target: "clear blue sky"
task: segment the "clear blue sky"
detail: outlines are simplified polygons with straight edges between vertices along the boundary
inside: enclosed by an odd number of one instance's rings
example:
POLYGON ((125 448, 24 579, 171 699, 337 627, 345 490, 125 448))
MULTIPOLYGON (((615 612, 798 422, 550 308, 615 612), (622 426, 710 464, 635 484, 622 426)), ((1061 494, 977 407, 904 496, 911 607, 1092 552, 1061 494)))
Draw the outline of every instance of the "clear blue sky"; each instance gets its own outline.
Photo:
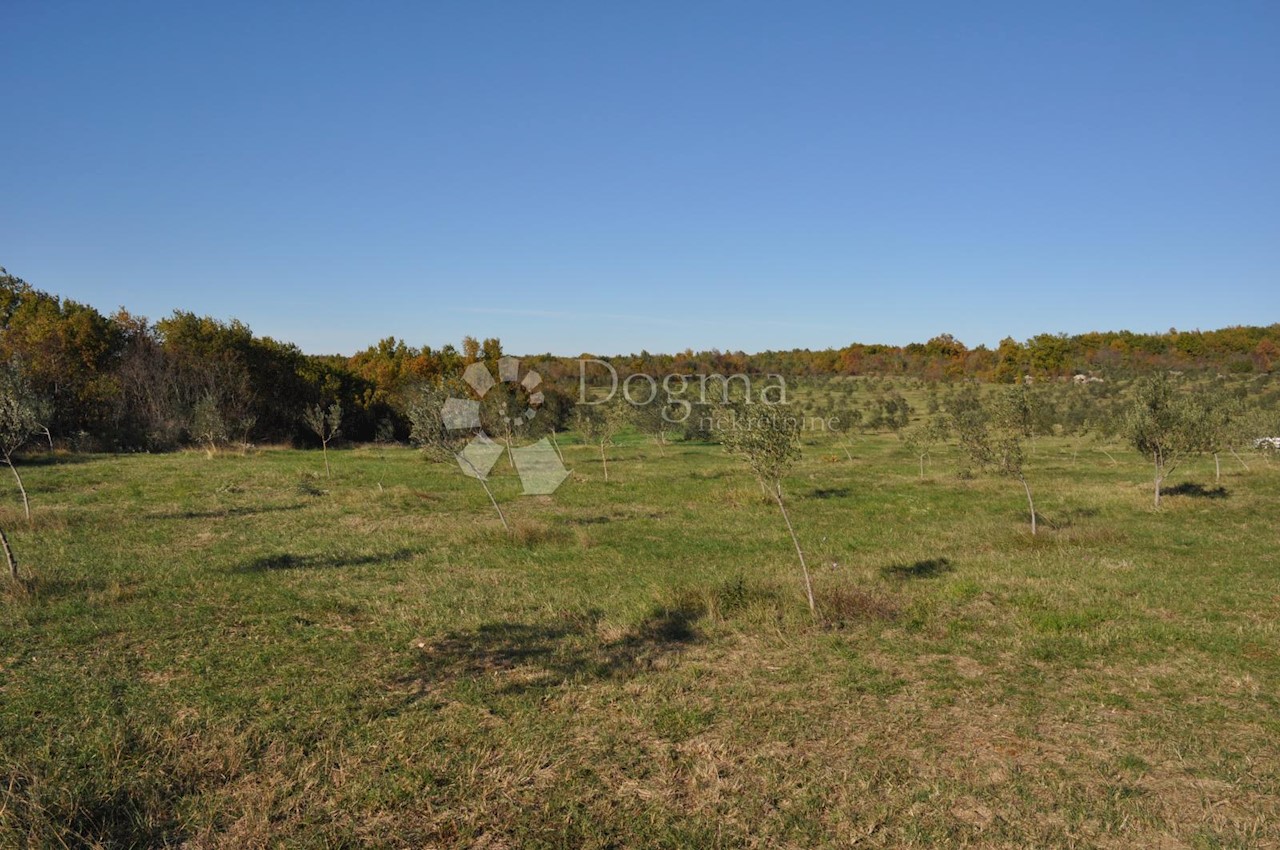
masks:
POLYGON ((903 343, 948 331, 972 345, 1042 332, 1209 327, 1280 319, 1280 2, 607 3, 67 3, 0 3, 0 264, 38 286, 109 310, 121 304, 156 319, 177 308, 248 322, 256 332, 294 341, 310 352, 351 352, 389 334, 437 346, 469 334, 501 336, 508 351, 566 353, 843 346, 852 340, 903 343))

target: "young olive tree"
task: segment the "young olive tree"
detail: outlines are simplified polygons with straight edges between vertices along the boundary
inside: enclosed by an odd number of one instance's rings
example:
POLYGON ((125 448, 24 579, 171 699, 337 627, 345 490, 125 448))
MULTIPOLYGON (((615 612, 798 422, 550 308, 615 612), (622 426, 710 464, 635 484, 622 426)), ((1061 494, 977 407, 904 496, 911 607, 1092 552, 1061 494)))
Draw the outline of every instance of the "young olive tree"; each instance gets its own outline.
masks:
POLYGON ((226 423, 217 400, 213 394, 204 394, 192 409, 190 432, 191 436, 206 446, 206 454, 211 458, 217 453, 218 447, 227 441, 229 436, 226 423))
POLYGON ((456 460, 465 474, 479 481, 506 531, 510 532, 510 527, 488 483, 488 477, 492 464, 486 464, 482 457, 493 445, 478 427, 473 429, 450 428, 458 423, 447 422, 444 411, 450 392, 434 384, 422 384, 406 395, 405 413, 410 423, 410 441, 421 448, 430 459, 439 461, 456 460), (477 449, 469 449, 469 445, 477 440, 477 449))
POLYGON ((23 367, 15 360, 0 367, 0 457, 12 472, 20 491, 27 520, 32 518, 27 492, 13 459, 14 453, 34 434, 41 430, 40 415, 43 409, 39 396, 35 393, 23 367))
POLYGON ((959 439, 961 447, 974 464, 998 475, 1016 480, 1022 485, 1028 502, 1032 536, 1038 534, 1037 518, 1031 490, 1025 474, 1025 444, 1032 434, 1032 407, 1024 386, 1018 385, 1004 390, 987 404, 980 407, 963 406, 952 417, 952 427, 959 439))
POLYGON ((896 389, 890 391, 882 403, 882 420, 885 427, 896 433, 909 424, 913 408, 901 394, 896 389))
MULTIPOLYGON (((42 413, 44 408, 39 397, 34 391, 21 364, 14 360, 0 367, 0 455, 12 471, 21 493, 26 519, 30 522, 31 514, 29 501, 23 482, 13 459, 14 453, 35 433, 41 430, 42 413)), ((11 579, 16 582, 20 577, 17 559, 4 529, 0 527, 0 546, 3 550, 11 579)))
POLYGON ((579 404, 575 411, 575 425, 585 442, 598 445, 602 462, 604 480, 608 482, 609 478, 606 447, 613 444, 615 438, 629 420, 629 413, 624 402, 612 400, 607 402, 590 405, 579 404))
POLYGON ((939 419, 931 419, 925 422, 915 425, 899 432, 899 436, 905 446, 919 459, 919 477, 923 481, 925 469, 925 461, 935 446, 944 441, 947 435, 947 429, 944 422, 939 419))
POLYGON ((842 395, 835 398, 818 409, 817 414, 822 420, 826 429, 832 434, 849 461, 853 461, 854 457, 851 453, 849 443, 851 433, 861 424, 862 414, 847 397, 842 395))
POLYGON ((778 506, 794 545, 802 568, 807 599, 812 615, 817 617, 812 585, 804 553, 787 511, 781 481, 800 457, 800 428, 796 417, 768 408, 762 409, 738 402, 724 406, 720 420, 720 436, 722 445, 729 454, 739 458, 746 463, 778 506))
POLYGON ((532 432, 536 418, 526 417, 525 412, 533 410, 528 391, 522 386, 513 382, 503 381, 490 388, 480 402, 480 415, 481 425, 485 433, 502 441, 507 448, 508 460, 514 471, 515 465, 513 449, 515 440, 532 432))
POLYGON ((1125 434, 1131 446, 1141 454, 1152 459, 1154 470, 1154 505, 1159 509, 1163 483, 1180 462, 1188 457, 1203 453, 1209 446, 1211 429, 1203 406, 1187 393, 1180 392, 1164 373, 1139 380, 1135 385, 1134 398, 1125 420, 1125 434))
POLYGON ((303 412, 302 421, 321 441, 327 479, 332 477, 327 456, 327 447, 330 442, 339 435, 343 416, 343 411, 340 403, 335 401, 326 409, 317 404, 310 407, 303 412))
POLYGON ((637 430, 653 438, 659 449, 662 456, 666 457, 667 436, 674 428, 670 419, 673 409, 672 405, 657 396, 644 404, 636 405, 632 413, 632 420, 637 430))
POLYGON ((1229 437, 1228 448, 1236 459, 1246 471, 1250 471, 1250 467, 1236 450, 1237 446, 1253 452, 1269 465, 1276 454, 1280 452, 1280 445, 1274 441, 1274 437, 1280 435, 1280 410, 1268 410, 1256 405, 1247 409, 1234 421, 1229 437))
POLYGON ((1224 450, 1234 451, 1234 444, 1238 431, 1240 422, 1246 415, 1245 399, 1225 387, 1216 386, 1203 396, 1201 403, 1205 448, 1213 457, 1215 472, 1215 484, 1221 481, 1220 453, 1224 450))

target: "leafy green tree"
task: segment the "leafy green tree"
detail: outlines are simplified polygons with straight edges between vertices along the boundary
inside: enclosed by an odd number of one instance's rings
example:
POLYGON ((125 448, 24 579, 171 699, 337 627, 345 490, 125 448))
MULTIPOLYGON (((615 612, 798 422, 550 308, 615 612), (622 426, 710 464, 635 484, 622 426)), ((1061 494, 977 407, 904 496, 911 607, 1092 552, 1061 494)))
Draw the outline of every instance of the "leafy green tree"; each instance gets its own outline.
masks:
POLYGON ((327 447, 330 442, 339 435, 343 417, 343 410, 340 402, 334 402, 326 409, 317 404, 306 409, 303 414, 302 419, 307 428, 320 439, 327 478, 332 477, 327 456, 327 447))
POLYGON ((114 398, 119 388, 113 372, 123 339, 118 328, 95 308, 37 290, 0 269, 0 360, 20 359, 30 384, 38 396, 49 400, 57 419, 46 423, 53 433, 63 435, 83 430, 97 435, 105 432, 114 398))
POLYGON ((1133 401, 1125 419, 1125 434, 1130 445, 1141 454, 1152 459, 1154 470, 1154 505, 1160 507, 1162 484, 1183 459, 1205 452, 1209 448, 1211 427, 1204 409, 1190 394, 1183 392, 1163 373, 1140 379, 1135 385, 1133 401))
POLYGON ((744 461, 779 507, 796 550, 802 568, 809 607, 813 616, 817 616, 811 580, 802 548, 787 511, 781 481, 801 456, 799 423, 795 417, 783 411, 739 402, 725 405, 720 419, 721 431, 721 443, 727 453, 744 461))

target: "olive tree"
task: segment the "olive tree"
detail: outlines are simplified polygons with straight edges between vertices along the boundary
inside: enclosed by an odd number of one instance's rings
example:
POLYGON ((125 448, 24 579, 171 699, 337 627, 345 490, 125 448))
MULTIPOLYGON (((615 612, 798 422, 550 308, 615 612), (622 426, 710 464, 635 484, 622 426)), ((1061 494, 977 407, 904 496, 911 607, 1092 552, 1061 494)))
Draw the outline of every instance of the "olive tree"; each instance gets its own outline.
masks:
POLYGON ((461 429, 449 427, 457 423, 446 422, 444 410, 450 394, 445 388, 431 384, 423 384, 410 391, 406 397, 405 414, 410 423, 410 440, 424 451, 429 458, 440 461, 455 459, 465 474, 479 481, 495 510, 504 528, 510 533, 510 527, 488 483, 488 477, 492 464, 486 464, 477 457, 477 451, 484 453, 493 445, 479 428, 461 429), (478 449, 468 450, 469 446, 476 441, 478 449))
POLYGON ((1212 429, 1203 405, 1188 393, 1181 392, 1164 373, 1140 379, 1135 385, 1134 397, 1125 419, 1125 434, 1131 446, 1141 454, 1152 459, 1154 470, 1154 505, 1159 509, 1163 482, 1183 459, 1202 453, 1210 447, 1212 429))
POLYGON ((1221 479, 1220 451, 1231 448, 1240 418, 1245 414, 1244 399, 1226 387, 1216 385, 1202 396, 1200 402, 1205 450, 1213 456, 1215 474, 1215 483, 1219 483, 1221 479))
POLYGON ((11 361, 0 368, 0 457, 12 472, 21 494, 26 518, 30 521, 31 513, 27 492, 13 459, 14 453, 34 434, 41 430, 40 417, 42 405, 20 363, 16 361, 11 361))
POLYGON ((947 435, 947 429, 944 423, 939 419, 931 419, 926 422, 911 426, 904 430, 899 432, 899 436, 905 446, 919 459, 919 478, 924 479, 925 461, 934 447, 945 439, 947 435))
POLYGON ((836 437, 837 443, 850 461, 854 460, 849 447, 852 432, 859 426, 862 420, 862 411, 854 407, 847 394, 833 399, 818 410, 818 414, 825 424, 826 429, 836 437))
POLYGON ((1258 454, 1269 465, 1271 460, 1280 450, 1280 445, 1275 442, 1274 437, 1280 434, 1280 411, 1270 410, 1255 406, 1247 409, 1233 421, 1228 441, 1228 448, 1236 459, 1247 472, 1251 469, 1236 450, 1237 445, 1258 454))
POLYGON ((579 404, 575 411, 575 426, 584 441, 598 446, 602 462, 604 481, 609 481, 606 447, 613 444, 615 438, 629 420, 629 413, 623 402, 612 400, 595 404, 579 404))
MULTIPOLYGON (((11 361, 0 368, 0 455, 12 471, 20 491, 27 520, 31 519, 30 503, 23 482, 13 459, 14 453, 35 433, 40 430, 42 404, 18 361, 11 361)), ((0 527, 0 546, 3 550, 11 578, 16 582, 19 577, 17 559, 6 533, 0 527)))
POLYGON ((670 403, 656 396, 645 403, 635 405, 632 414, 632 420, 637 430, 653 438, 663 456, 666 456, 667 436, 669 432, 673 430, 673 424, 670 418, 673 408, 670 403))
POLYGON ((513 448, 515 439, 539 436, 545 429, 545 420, 537 416, 537 407, 526 387, 511 381, 504 381, 498 383, 488 390, 480 402, 479 414, 481 425, 485 433, 503 441, 508 451, 508 458, 513 470, 515 466, 513 448))
POLYGON ((343 411, 340 403, 335 401, 326 409, 317 404, 310 407, 303 412, 302 421, 321 441, 327 479, 332 477, 327 456, 327 444, 339 435, 343 416, 343 411))
POLYGON ((193 438, 206 446, 206 454, 210 457, 217 453, 218 446, 227 441, 228 433, 226 423, 216 398, 211 394, 206 394, 200 398, 192 410, 190 432, 193 438))
POLYGON ((727 453, 745 462, 778 506, 797 552, 804 578, 806 594, 811 613, 816 618, 817 614, 810 576, 803 551, 787 511, 781 481, 800 457, 800 428, 796 417, 771 409, 761 410, 754 406, 739 402, 725 405, 718 423, 721 443, 727 453))
POLYGON ((1025 443, 1033 434, 1032 406, 1023 385, 1008 388, 987 403, 979 406, 962 406, 952 416, 952 426, 966 454, 974 464, 995 474, 1016 480, 1022 485, 1028 502, 1032 536, 1037 534, 1037 518, 1031 490, 1025 472, 1025 443))

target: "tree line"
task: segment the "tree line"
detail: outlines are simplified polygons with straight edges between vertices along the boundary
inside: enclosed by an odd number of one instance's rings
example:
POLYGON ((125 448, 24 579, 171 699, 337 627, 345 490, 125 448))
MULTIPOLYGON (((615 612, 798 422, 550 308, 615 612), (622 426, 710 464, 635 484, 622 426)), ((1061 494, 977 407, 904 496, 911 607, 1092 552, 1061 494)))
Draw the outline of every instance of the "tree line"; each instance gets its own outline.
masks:
MULTIPOLYGON (((21 371, 39 405, 38 432, 73 449, 164 450, 187 444, 254 441, 320 445, 324 440, 305 421, 305 411, 341 407, 341 434, 350 441, 405 440, 411 435, 410 409, 422 386, 445 387, 474 362, 496 363, 503 353, 500 339, 466 337, 460 346, 416 347, 390 336, 351 356, 305 354, 295 344, 257 335, 240 320, 224 321, 179 310, 154 322, 123 309, 107 316, 91 306, 42 291, 0 268, 0 361, 21 371)), ((996 349, 970 348, 947 334, 906 346, 855 344, 840 349, 773 351, 751 354, 718 351, 623 355, 607 358, 620 374, 782 374, 789 378, 876 375, 945 382, 960 379, 1012 383, 1031 376, 1041 379, 1087 374, 1124 377, 1172 369, 1218 374, 1266 374, 1280 366, 1280 323, 1269 326, 1158 334, 1111 332, 1072 336, 1043 334, 1021 343, 1006 338, 996 349)), ((550 428, 568 426, 580 376, 578 359, 541 354, 523 357, 525 367, 541 373, 550 428)), ((871 421, 903 422, 904 410, 892 397, 867 414, 871 421)))

